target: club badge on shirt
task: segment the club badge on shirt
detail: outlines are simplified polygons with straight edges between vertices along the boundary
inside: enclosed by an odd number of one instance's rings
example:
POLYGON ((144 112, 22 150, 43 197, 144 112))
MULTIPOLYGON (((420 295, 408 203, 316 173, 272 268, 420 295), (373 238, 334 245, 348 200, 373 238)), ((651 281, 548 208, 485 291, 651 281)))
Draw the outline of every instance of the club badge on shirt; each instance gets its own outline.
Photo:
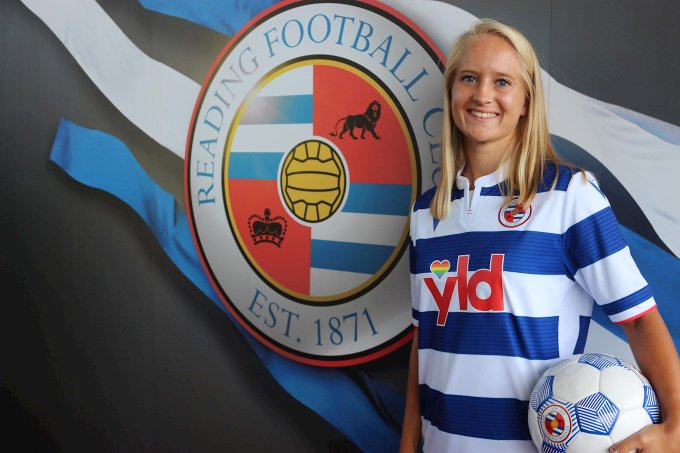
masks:
POLYGON ((507 228, 515 228, 525 223, 530 218, 532 211, 531 205, 525 207, 517 202, 516 196, 510 203, 506 203, 500 208, 498 218, 500 223, 507 228))

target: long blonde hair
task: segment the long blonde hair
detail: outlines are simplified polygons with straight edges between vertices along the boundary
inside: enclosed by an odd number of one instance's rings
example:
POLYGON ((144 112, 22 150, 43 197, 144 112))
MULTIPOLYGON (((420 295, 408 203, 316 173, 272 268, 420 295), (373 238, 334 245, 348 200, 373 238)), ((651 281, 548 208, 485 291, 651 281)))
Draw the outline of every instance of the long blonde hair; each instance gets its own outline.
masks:
POLYGON ((527 113, 519 121, 513 142, 503 157, 503 162, 507 162, 506 171, 507 182, 502 189, 509 200, 518 193, 518 202, 527 206, 533 200, 543 179, 544 170, 548 160, 557 166, 560 162, 550 140, 540 67, 535 51, 527 39, 515 28, 490 19, 481 19, 473 24, 470 29, 458 38, 451 49, 445 70, 445 81, 444 110, 440 156, 441 170, 439 183, 429 209, 435 218, 442 219, 448 214, 452 191, 457 173, 465 163, 462 134, 455 125, 452 118, 450 97, 459 62, 468 45, 479 38, 490 36, 502 38, 513 47, 521 64, 521 74, 527 98, 527 113))

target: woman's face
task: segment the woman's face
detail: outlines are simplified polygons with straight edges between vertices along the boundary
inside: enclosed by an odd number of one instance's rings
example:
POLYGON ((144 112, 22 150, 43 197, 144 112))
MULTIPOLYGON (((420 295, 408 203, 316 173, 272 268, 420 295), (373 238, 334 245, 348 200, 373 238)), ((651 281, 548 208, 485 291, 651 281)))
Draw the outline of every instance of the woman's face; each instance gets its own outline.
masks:
POLYGON ((464 144, 466 149, 479 144, 490 145, 501 152, 506 150, 512 141, 519 119, 526 114, 527 105, 525 88, 521 75, 521 64, 512 46, 501 38, 493 36, 484 36, 470 43, 464 51, 455 75, 451 91, 451 107, 454 123, 464 136, 464 144))

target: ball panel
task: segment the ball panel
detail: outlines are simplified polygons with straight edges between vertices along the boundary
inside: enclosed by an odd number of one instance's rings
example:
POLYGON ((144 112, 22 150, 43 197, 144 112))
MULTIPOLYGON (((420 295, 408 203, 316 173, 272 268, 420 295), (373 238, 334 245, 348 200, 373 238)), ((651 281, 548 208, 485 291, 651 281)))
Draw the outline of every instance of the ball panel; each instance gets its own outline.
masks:
POLYGON ((299 161, 303 161, 307 160, 308 156, 305 143, 301 143, 295 147, 292 157, 292 158, 297 160, 299 161))
POLYGON ((558 398, 572 402, 576 402, 599 391, 600 373, 596 368, 582 363, 573 363, 561 369, 559 374, 555 376, 553 383, 553 395, 558 398))
POLYGON ((305 214, 305 220, 309 221, 310 222, 314 222, 319 220, 318 211, 316 205, 307 205, 307 208, 305 214))
POLYGON ((319 155, 319 147, 320 143, 316 141, 307 141, 306 144, 307 152, 307 156, 312 159, 317 159, 319 155))
POLYGON ((307 205, 304 201, 299 201, 295 203, 293 203, 293 210, 295 214, 298 218, 304 219, 306 211, 307 205))
POLYGON ((617 358, 606 354, 598 353, 589 353, 581 355, 577 362, 589 365, 599 370, 602 370, 609 367, 614 367, 619 366, 619 362, 617 358))
POLYGON ((326 204, 322 203, 318 205, 317 206, 318 215, 320 219, 324 219, 328 218, 331 214, 331 206, 330 206, 326 204))
MULTIPOLYGON (((338 201, 338 205, 342 200, 347 190, 347 179, 343 172, 343 176, 339 178, 338 190, 340 191, 341 196, 338 201)), ((333 209, 337 209, 337 205, 336 207, 333 209)))
POLYGON ((281 189, 281 193, 284 199, 284 202, 292 211, 293 207, 293 203, 292 201, 286 193, 287 181, 287 177, 284 172, 282 172, 280 177, 281 177, 280 187, 281 189))
POLYGON ((338 190, 338 177, 336 176, 325 173, 296 173, 288 175, 287 184, 287 189, 294 189, 299 190, 302 192, 311 192, 329 190, 338 190))
POLYGON ((608 436, 595 435, 582 432, 575 437, 569 445, 568 453, 606 453, 608 449, 613 444, 611 440, 608 436))
POLYGON ((320 147, 319 148, 318 159, 321 161, 327 161, 333 159, 333 154, 328 146, 328 145, 322 143, 320 147))
POLYGON ((649 386, 645 384, 644 391, 644 398, 643 407, 646 411, 650 417, 650 420, 654 423, 660 423, 660 410, 657 398, 653 389, 649 386))
POLYGON ((300 201, 310 205, 316 204, 323 202, 331 206, 334 204, 339 195, 339 190, 333 190, 314 192, 304 191, 288 187, 285 192, 290 198, 294 204, 300 201))
POLYGON ((541 446, 540 448, 540 452, 543 453, 565 453, 566 449, 561 447, 557 447, 544 442, 541 446))
POLYGON ((544 375, 555 375, 559 373, 564 368, 574 363, 577 363, 581 355, 576 355, 578 356, 573 356, 567 359, 562 361, 551 367, 544 375))
POLYGON ((533 442, 537 449, 540 449, 543 442, 543 439, 539 429, 538 428, 538 414, 530 405, 528 412, 528 422, 530 434, 533 442))
POLYGON ((639 431, 646 426, 651 424, 651 421, 646 411, 642 408, 635 409, 630 409, 622 411, 616 424, 610 435, 612 441, 617 442, 623 440, 639 431))
POLYGON ((310 159, 303 161, 292 160, 284 169, 284 173, 290 177, 290 176, 298 174, 313 174, 318 173, 334 175, 337 178, 342 172, 336 161, 332 159, 324 162, 315 159, 313 160, 310 159))
POLYGON ((600 391, 616 404, 621 409, 640 407, 643 403, 644 399, 644 388, 641 381, 635 373, 628 369, 620 367, 612 367, 602 370, 600 378, 600 391))
POLYGON ((582 431, 590 434, 607 435, 610 433, 619 415, 620 411, 614 404, 601 393, 597 393, 589 396, 579 401, 576 405, 576 412, 579 425, 582 431))
POLYGON ((650 384, 646 377, 643 375, 637 367, 627 362, 620 359, 618 359, 620 363, 621 366, 629 370, 635 374, 642 382, 645 385, 649 386, 650 384))
POLYGON ((530 409, 536 412, 540 409, 543 405, 553 394, 552 387, 554 376, 544 376, 538 381, 532 393, 530 400, 530 409))

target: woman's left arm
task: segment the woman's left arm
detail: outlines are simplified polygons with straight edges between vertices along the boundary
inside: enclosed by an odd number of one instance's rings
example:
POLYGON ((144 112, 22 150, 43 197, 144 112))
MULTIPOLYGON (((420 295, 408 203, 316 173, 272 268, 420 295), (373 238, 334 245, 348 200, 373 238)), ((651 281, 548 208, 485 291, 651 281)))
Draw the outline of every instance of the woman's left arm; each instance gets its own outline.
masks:
POLYGON ((641 317, 622 325, 627 337, 634 356, 642 372, 649 380, 657 395, 661 411, 661 424, 649 426, 632 436, 616 444, 609 449, 611 453, 625 453, 636 450, 646 453, 665 452, 680 452, 680 360, 673 341, 665 324, 658 311, 654 309, 641 317))

